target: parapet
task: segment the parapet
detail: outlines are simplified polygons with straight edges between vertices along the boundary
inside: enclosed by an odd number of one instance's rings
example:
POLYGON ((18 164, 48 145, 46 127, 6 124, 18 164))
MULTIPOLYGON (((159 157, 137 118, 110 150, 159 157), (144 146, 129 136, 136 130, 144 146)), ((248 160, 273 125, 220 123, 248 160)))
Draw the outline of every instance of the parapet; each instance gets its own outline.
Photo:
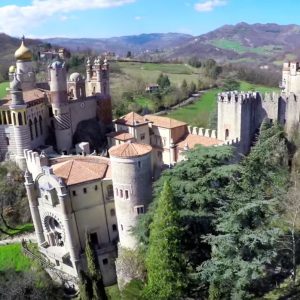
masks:
POLYGON ((275 92, 267 92, 263 94, 262 95, 261 97, 262 101, 267 102, 277 102, 278 100, 281 96, 279 93, 275 92))
POLYGON ((25 150, 24 151, 24 155, 26 162, 28 171, 32 174, 34 179, 35 179, 38 174, 42 172, 42 167, 47 166, 48 166, 49 162, 47 155, 45 155, 45 153, 38 154, 40 153, 36 152, 27 149, 25 150))
POLYGON ((203 136, 215 139, 217 139, 217 135, 216 130, 208 129, 197 127, 188 126, 188 132, 191 134, 196 135, 203 136))
POLYGON ((235 147, 239 146, 240 142, 239 138, 234 138, 236 139, 227 140, 220 144, 214 146, 221 146, 228 145, 235 146, 235 147))
POLYGON ((252 100, 256 99, 261 95, 257 92, 251 92, 253 91, 246 92, 240 91, 242 92, 235 91, 231 91, 229 92, 223 92, 218 94, 218 100, 219 102, 230 103, 245 103, 252 100))

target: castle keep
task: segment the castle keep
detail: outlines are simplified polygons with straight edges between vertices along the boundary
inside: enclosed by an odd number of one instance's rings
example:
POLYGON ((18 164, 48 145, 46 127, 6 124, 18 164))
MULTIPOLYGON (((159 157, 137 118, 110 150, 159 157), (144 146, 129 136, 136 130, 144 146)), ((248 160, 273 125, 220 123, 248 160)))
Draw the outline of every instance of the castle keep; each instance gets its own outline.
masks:
POLYGON ((257 92, 236 92, 220 93, 217 98, 218 108, 218 129, 214 130, 190 126, 186 123, 162 116, 150 115, 143 116, 132 112, 112 121, 109 73, 109 62, 105 59, 97 58, 93 61, 87 59, 85 79, 80 73, 74 73, 68 76, 65 62, 57 58, 48 65, 48 83, 37 83, 33 67, 31 50, 27 48, 23 39, 20 47, 15 53, 16 65, 9 68, 10 85, 9 94, 0 102, 0 152, 2 156, 16 161, 25 172, 25 185, 39 249, 60 271, 77 279, 81 271, 86 269, 85 247, 87 236, 94 246, 105 285, 111 285, 117 281, 121 287, 133 278, 131 274, 124 273, 118 264, 117 254, 123 249, 135 250, 137 243, 131 229, 136 225, 139 215, 145 213, 152 198, 152 182, 159 176, 162 169, 172 166, 185 159, 185 153, 197 145, 208 146, 233 145, 238 153, 247 154, 263 120, 278 121, 284 125, 289 135, 299 126, 300 106, 299 102, 300 90, 300 67, 298 63, 285 63, 283 69, 282 92, 262 95, 257 92), (108 154, 104 157, 90 152, 89 142, 83 139, 74 145, 74 134, 79 124, 87 119, 96 121, 106 134, 108 154))

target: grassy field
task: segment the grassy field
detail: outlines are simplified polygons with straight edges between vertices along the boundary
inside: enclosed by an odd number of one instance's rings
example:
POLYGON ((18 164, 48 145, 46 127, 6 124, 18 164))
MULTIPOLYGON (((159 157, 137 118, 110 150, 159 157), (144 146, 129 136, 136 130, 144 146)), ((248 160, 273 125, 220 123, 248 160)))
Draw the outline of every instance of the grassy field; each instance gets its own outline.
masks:
POLYGON ((271 54, 275 52, 281 51, 282 50, 278 47, 274 45, 269 45, 261 47, 248 47, 243 45, 238 41, 226 39, 216 39, 211 42, 211 44, 219 48, 228 50, 232 50, 240 54, 247 53, 247 52, 254 53, 261 55, 267 55, 271 54))
POLYGON ((3 98, 7 93, 6 89, 9 85, 9 83, 7 82, 3 82, 1 83, 0 84, 0 98, 3 98))
POLYGON ((32 261, 30 259, 23 255, 20 244, 12 244, 8 245, 2 246, 0 248, 0 270, 4 270, 11 269, 18 271, 25 271, 30 269, 32 265, 32 261))
MULTIPOLYGON (((178 120, 183 121, 193 126, 203 127, 206 128, 209 126, 209 122, 210 114, 216 110, 217 101, 216 101, 218 92, 221 92, 221 89, 212 89, 207 92, 198 100, 192 104, 186 106, 170 112, 167 116, 178 120)), ((260 85, 256 85, 246 82, 242 81, 240 85, 240 91, 258 91, 262 93, 270 92, 274 91, 277 92, 281 91, 277 88, 268 87, 260 85)))

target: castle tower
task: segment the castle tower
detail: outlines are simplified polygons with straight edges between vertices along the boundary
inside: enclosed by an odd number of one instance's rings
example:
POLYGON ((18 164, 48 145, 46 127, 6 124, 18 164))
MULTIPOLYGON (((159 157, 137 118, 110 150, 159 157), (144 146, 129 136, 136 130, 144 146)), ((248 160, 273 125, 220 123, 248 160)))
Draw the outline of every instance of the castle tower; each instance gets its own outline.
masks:
MULTIPOLYGON (((111 160, 112 174, 112 179, 113 183, 116 214, 118 222, 119 240, 119 254, 122 248, 135 250, 137 242, 131 230, 136 225, 139 214, 144 214, 152 198, 152 178, 151 157, 152 147, 146 144, 126 143, 111 148, 109 152, 111 160)), ((116 263, 118 281, 120 287, 130 280, 132 278, 128 278, 128 274, 123 273, 118 267, 118 260, 116 263)))
POLYGON ((87 96, 93 96, 101 93, 101 61, 99 57, 98 57, 93 61, 95 62, 91 65, 90 59, 87 60, 86 67, 86 72, 87 76, 86 81, 86 86, 87 96))
POLYGON ((15 53, 16 63, 16 73, 18 77, 22 84, 22 88, 24 91, 29 90, 35 88, 36 82, 35 74, 32 63, 32 53, 28 47, 26 47, 25 43, 25 39, 23 36, 21 46, 17 49, 15 53))
POLYGON ((38 201, 36 192, 34 184, 33 178, 30 172, 27 170, 25 173, 25 185, 27 194, 27 198, 28 198, 31 215, 34 226, 37 239, 38 243, 39 246, 43 246, 45 243, 45 238, 43 233, 43 229, 40 215, 38 205, 38 201))
POLYGON ((50 87, 52 108, 55 122, 55 126, 56 146, 58 151, 64 151, 69 152, 72 146, 72 136, 71 121, 70 110, 68 101, 67 88, 67 79, 66 66, 64 62, 60 60, 57 60, 50 64, 48 68, 49 76, 49 83, 50 87))
POLYGON ((259 129, 261 116, 261 107, 260 105, 261 101, 259 93, 242 93, 229 92, 227 93, 222 93, 218 95, 218 131, 217 138, 225 142, 238 139, 240 142, 240 147, 239 149, 241 153, 245 154, 249 151, 255 132, 259 129))
POLYGON ((126 143, 110 148, 109 152, 111 160, 112 174, 112 178, 114 189, 114 195, 120 242, 121 247, 134 249, 136 246, 136 240, 131 232, 131 228, 135 226, 138 215, 145 212, 152 198, 152 179, 151 156, 152 147, 150 145, 134 143, 126 143))
POLYGON ((31 149, 31 144, 30 133, 26 118, 26 105, 23 99, 22 84, 18 79, 16 75, 14 75, 14 79, 10 83, 10 91, 11 97, 10 112, 12 121, 14 137, 16 161, 19 166, 22 170, 26 170, 26 162, 24 156, 24 149, 31 149))

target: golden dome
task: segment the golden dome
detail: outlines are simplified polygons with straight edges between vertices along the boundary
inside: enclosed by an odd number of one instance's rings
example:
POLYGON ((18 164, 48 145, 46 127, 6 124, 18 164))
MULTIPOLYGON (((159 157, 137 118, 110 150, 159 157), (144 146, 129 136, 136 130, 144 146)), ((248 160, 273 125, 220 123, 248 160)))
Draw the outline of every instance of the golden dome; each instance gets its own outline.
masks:
POLYGON ((16 69, 17 68, 13 65, 12 64, 9 68, 9 73, 15 73, 16 69))
POLYGON ((24 37, 23 37, 21 45, 16 51, 15 54, 15 58, 18 60, 32 60, 32 53, 29 48, 25 46, 24 41, 24 37))

